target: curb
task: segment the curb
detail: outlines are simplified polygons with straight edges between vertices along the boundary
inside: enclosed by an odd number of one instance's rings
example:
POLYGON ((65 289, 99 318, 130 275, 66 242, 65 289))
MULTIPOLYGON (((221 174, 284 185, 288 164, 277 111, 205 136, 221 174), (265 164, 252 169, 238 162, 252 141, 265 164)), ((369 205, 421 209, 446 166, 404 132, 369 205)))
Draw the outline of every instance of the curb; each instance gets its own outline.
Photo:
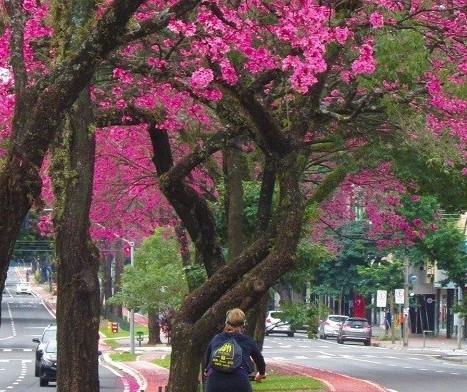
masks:
POLYGON ((446 354, 444 355, 440 355, 435 357, 435 358, 448 361, 462 363, 467 363, 467 355, 463 354, 457 355, 452 355, 446 354))
POLYGON ((111 359, 109 353, 104 353, 102 356, 105 362, 111 366, 119 370, 128 374, 134 378, 137 382, 139 386, 139 392, 145 392, 147 388, 147 381, 141 373, 134 369, 120 362, 116 362, 111 359))

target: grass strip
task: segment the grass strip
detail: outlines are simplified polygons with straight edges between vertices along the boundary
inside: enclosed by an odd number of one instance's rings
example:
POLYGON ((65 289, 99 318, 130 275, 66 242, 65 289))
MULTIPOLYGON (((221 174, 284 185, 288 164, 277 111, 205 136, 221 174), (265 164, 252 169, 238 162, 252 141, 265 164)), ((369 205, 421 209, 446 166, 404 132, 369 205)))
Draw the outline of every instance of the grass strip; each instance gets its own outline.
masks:
POLYGON ((111 353, 109 355, 113 362, 128 362, 135 361, 136 359, 136 354, 133 354, 129 352, 123 351, 125 352, 111 353))
POLYGON ((322 383, 319 381, 309 377, 297 375, 268 375, 266 379, 261 382, 252 382, 253 391, 273 392, 280 391, 308 392, 324 391, 325 389, 322 383))

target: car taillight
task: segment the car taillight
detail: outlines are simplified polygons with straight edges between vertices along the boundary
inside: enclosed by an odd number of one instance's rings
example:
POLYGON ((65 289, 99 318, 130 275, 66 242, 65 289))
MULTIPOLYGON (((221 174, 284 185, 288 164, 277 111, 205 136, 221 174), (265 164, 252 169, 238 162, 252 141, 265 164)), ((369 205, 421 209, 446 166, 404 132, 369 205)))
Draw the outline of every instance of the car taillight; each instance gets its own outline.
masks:
POLYGON ((327 321, 323 324, 327 325, 331 325, 329 321, 327 321))
POLYGON ((271 319, 267 318, 266 321, 267 323, 271 323, 271 319))
POLYGON ((345 330, 350 329, 350 326, 348 325, 343 325, 342 328, 343 329, 345 330))

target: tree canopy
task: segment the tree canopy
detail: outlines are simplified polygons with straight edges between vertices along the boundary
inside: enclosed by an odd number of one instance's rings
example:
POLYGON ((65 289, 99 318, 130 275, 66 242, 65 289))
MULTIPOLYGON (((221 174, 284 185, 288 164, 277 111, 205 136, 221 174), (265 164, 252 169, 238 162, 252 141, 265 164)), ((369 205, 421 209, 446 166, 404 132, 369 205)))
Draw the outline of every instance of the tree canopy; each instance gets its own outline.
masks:
MULTIPOLYGON (((336 229, 364 209, 375 230, 391 228, 385 223, 400 224, 410 239, 414 226, 383 211, 385 206, 397 204, 402 194, 447 193, 441 186, 455 186, 456 197, 445 202, 453 211, 461 208, 465 191, 466 103, 466 12, 464 0, 398 2, 389 0, 323 2, 318 0, 148 1, 61 2, 9 0, 2 3, 0 66, 4 70, 0 87, 2 162, 0 173, 0 254, 2 286, 20 223, 31 207, 39 208, 57 198, 58 206, 64 206, 46 177, 51 140, 69 140, 71 150, 73 139, 64 139, 64 120, 83 90, 90 93, 96 148, 93 200, 89 219, 100 224, 90 226, 93 238, 117 235, 127 238, 146 237, 159 224, 182 224, 195 248, 193 263, 204 268, 208 279, 186 296, 176 317, 170 387, 171 391, 195 390, 199 360, 206 343, 229 307, 251 308, 278 279, 297 264, 296 252, 304 221, 313 226, 310 240, 323 242, 336 252, 341 244, 333 243, 326 229, 336 229), (228 263, 209 202, 217 197, 225 153, 231 148, 251 157, 253 178, 261 183, 256 233, 228 263)), ((88 216, 83 217, 81 237, 87 244, 88 216)), ((56 220, 55 224, 70 222, 78 211, 68 208, 68 220, 56 220)), ((66 172, 72 186, 75 172, 66 172)), ((77 137, 91 129, 83 127, 77 137)))

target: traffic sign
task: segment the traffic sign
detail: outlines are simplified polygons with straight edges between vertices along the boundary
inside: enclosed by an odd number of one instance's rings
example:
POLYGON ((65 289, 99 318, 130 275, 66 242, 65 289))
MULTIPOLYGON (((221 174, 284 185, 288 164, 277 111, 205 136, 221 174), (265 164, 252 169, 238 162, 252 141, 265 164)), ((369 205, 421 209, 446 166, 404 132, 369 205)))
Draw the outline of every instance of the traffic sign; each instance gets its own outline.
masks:
POLYGON ((398 304, 404 304, 404 289, 396 289, 395 292, 395 303, 398 304))
POLYGON ((387 306, 387 291, 385 290, 377 290, 377 307, 383 307, 383 308, 387 306))

